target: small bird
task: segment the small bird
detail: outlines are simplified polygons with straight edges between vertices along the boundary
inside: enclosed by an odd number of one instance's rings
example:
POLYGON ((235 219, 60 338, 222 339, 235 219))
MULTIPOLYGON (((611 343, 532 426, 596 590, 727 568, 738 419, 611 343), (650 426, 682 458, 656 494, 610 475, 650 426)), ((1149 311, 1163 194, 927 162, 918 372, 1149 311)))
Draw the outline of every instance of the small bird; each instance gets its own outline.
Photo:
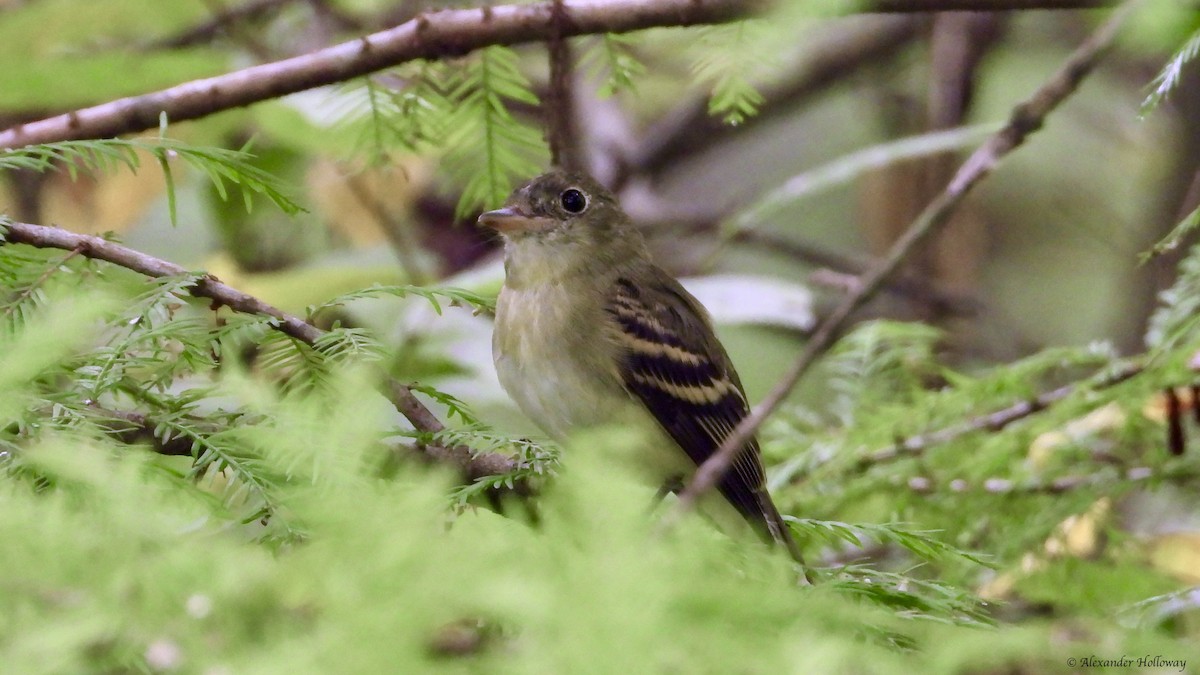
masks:
MULTIPOLYGON (((497 230, 504 239, 506 280, 497 300, 492 352, 500 383, 527 416, 553 438, 561 441, 574 430, 608 424, 630 424, 652 429, 653 447, 636 449, 631 461, 665 493, 678 488, 715 451, 750 410, 738 376, 702 305, 666 272, 652 262, 642 237, 613 195, 588 176, 556 170, 537 177, 513 193, 503 208, 481 214, 479 224, 497 230)), ((766 540, 782 543, 797 562, 801 562, 797 545, 766 490, 758 443, 750 440, 717 486, 722 496, 766 540)))

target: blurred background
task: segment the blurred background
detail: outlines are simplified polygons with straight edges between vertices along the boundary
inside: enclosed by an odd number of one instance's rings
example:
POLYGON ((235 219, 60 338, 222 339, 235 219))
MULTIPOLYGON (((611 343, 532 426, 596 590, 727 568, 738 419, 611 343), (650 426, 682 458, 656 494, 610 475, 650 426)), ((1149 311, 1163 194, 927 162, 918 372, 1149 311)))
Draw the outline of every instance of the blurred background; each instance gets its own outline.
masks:
MULTIPOLYGON (((572 39, 572 127, 585 164, 616 192, 651 240, 658 262, 683 278, 709 308, 754 400, 761 398, 817 321, 948 181, 961 159, 1046 79, 1107 13, 1078 10, 815 17, 806 3, 781 3, 763 20, 711 28, 655 29, 626 36, 572 39)), ((473 225, 477 212, 547 166, 542 106, 549 92, 545 48, 533 45, 430 64, 410 64, 372 77, 170 127, 167 134, 193 143, 248 148, 263 168, 284 178, 308 213, 292 218, 259 201, 249 212, 236 192, 225 201, 204 178, 177 166, 179 223, 171 226, 163 177, 151 159, 137 175, 9 174, 2 198, 10 217, 88 232, 111 232, 132 247, 217 276, 290 312, 373 283, 455 286, 494 293, 503 278, 496 240, 473 225), (456 103, 452 77, 479 66, 482 57, 518 88, 503 95, 510 146, 485 149, 482 122, 436 116, 456 103), (493 152, 509 161, 483 188, 475 182, 493 152)), ((1175 260, 1170 254, 1142 263, 1139 256, 1198 204, 1200 185, 1193 184, 1200 147, 1200 88, 1190 72, 1165 103, 1141 116, 1141 104, 1156 73, 1193 26, 1194 17, 1152 11, 1047 125, 982 184, 940 237, 924 248, 862 316, 924 321, 944 330, 943 359, 964 368, 1011 360, 1049 346, 1109 341, 1124 353, 1138 352, 1156 293, 1171 282, 1175 260)), ((22 66, 0 69, 0 122, 5 126, 258 63, 282 59, 401 23, 421 11, 455 3, 342 0, 155 1, 150 0, 11 0, 0 4, 0 59, 22 66)), ((376 328, 398 345, 391 368, 402 380, 428 382, 469 402, 502 427, 512 416, 490 368, 490 319, 457 309, 437 317, 425 303, 389 299, 356 302, 335 318, 376 328)))

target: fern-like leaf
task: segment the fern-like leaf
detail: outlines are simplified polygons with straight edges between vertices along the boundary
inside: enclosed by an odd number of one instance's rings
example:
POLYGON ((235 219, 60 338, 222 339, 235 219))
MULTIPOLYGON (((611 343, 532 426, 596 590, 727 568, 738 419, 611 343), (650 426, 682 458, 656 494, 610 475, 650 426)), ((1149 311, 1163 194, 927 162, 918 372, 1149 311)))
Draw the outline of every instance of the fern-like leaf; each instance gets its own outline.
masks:
POLYGON ((1141 108, 1141 114, 1145 115, 1161 104, 1178 85, 1184 68, 1200 54, 1200 28, 1185 41, 1183 45, 1170 59, 1152 82, 1153 89, 1143 102, 1141 108))
POLYGON ((902 401, 904 396, 920 390, 923 381, 936 372, 934 350, 942 336, 941 331, 923 324, 885 321, 873 321, 861 325, 841 340, 826 362, 831 374, 830 387, 839 394, 833 406, 846 425, 852 424, 855 410, 860 407, 871 408, 877 402, 902 401))
POLYGON ((455 108, 448 125, 449 130, 447 163, 453 175, 465 184, 456 209, 456 218, 462 218, 476 210, 500 205, 518 181, 538 173, 548 157, 545 141, 537 129, 515 118, 509 110, 509 102, 537 105, 539 100, 531 90, 527 78, 520 72, 517 53, 507 47, 493 46, 482 50, 470 61, 450 95, 455 108))
POLYGON ((448 418, 456 417, 469 427, 483 429, 482 424, 464 401, 450 394, 429 386, 416 383, 408 385, 411 390, 429 397, 446 408, 448 418))
POLYGON ((140 151, 152 155, 164 169, 164 177, 168 182, 169 195, 174 193, 173 178, 169 170, 169 160, 177 157, 199 171, 211 181, 222 199, 228 199, 227 182, 241 186, 247 209, 252 208, 252 194, 260 194, 288 214, 295 214, 305 210, 285 193, 285 189, 275 177, 252 164, 253 156, 244 150, 194 146, 169 138, 140 139, 113 139, 65 141, 0 151, 0 171, 19 169, 36 171, 65 170, 74 179, 82 171, 97 173, 109 172, 123 167, 136 173, 140 166, 140 151))
POLYGON ((736 125, 755 115, 765 99, 751 83, 751 78, 761 71, 769 60, 754 46, 764 40, 768 29, 766 23, 760 20, 748 19, 728 25, 705 28, 700 41, 706 46, 693 66, 693 75, 711 88, 708 110, 710 115, 721 117, 726 124, 736 125))
POLYGON ((1143 264, 1152 258, 1174 250, 1179 247, 1184 238, 1200 227, 1200 207, 1190 213, 1173 228, 1171 232, 1160 240, 1148 251, 1139 256, 1139 261, 1143 264))
POLYGON ((357 139, 356 146, 366 152, 369 166, 390 166, 392 153, 398 151, 416 153, 438 148, 445 142, 446 124, 454 108, 447 96, 447 67, 441 62, 422 61, 391 70, 386 73, 365 78, 339 93, 340 97, 349 102, 348 108, 336 125, 351 132, 357 139))
POLYGON ((1180 263, 1176 282, 1170 287, 1159 294, 1160 306, 1150 317, 1145 340, 1146 344, 1153 349, 1162 350, 1169 349, 1182 342, 1190 342, 1196 338, 1197 328, 1200 324, 1200 243, 1193 246, 1184 260, 1180 263))
POLYGON ((358 328, 337 327, 320 336, 314 346, 333 361, 337 362, 349 360, 357 362, 368 362, 377 361, 383 358, 386 351, 381 343, 367 332, 358 328))
POLYGON ((890 609, 902 616, 981 627, 991 626, 996 623, 987 612, 985 603, 979 598, 960 588, 942 582, 917 579, 908 575, 882 571, 859 566, 847 566, 839 570, 838 577, 830 585, 839 590, 853 594, 890 609))
MULTIPOLYGON (((515 467, 512 471, 506 473, 480 477, 475 482, 455 488, 451 494, 452 503, 461 507, 474 499, 492 490, 503 489, 513 489, 518 483, 553 475, 558 461, 558 455, 556 450, 527 439, 508 439, 495 436, 490 436, 495 443, 492 451, 505 451, 513 456, 515 467)), ((442 436, 448 441, 458 440, 467 442, 473 437, 477 443, 481 434, 487 436, 485 432, 475 431, 453 432, 442 436)))
POLYGON ((637 79, 646 72, 646 67, 637 57, 632 48, 636 40, 632 35, 612 34, 605 34, 598 43, 597 56, 592 58, 593 68, 601 74, 603 81, 597 94, 602 100, 623 91, 634 91, 637 79))
POLYGON ((265 374, 282 383, 283 390, 288 393, 305 392, 326 388, 330 381, 330 357, 320 350, 315 349, 296 339, 278 332, 273 331, 265 335, 259 346, 260 352, 258 364, 265 374))
POLYGON ((343 294, 321 304, 307 307, 307 316, 311 319, 323 311, 349 303, 357 300, 390 296, 404 298, 412 295, 426 299, 437 313, 441 314, 443 309, 439 299, 449 300, 450 306, 461 306, 470 307, 476 313, 492 314, 495 310, 495 300, 464 289, 452 288, 431 288, 408 285, 387 286, 375 285, 370 287, 343 294))
POLYGON ((957 557, 979 565, 990 566, 992 565, 974 553, 957 548, 932 536, 933 533, 908 529, 898 524, 857 524, 784 516, 794 530, 806 538, 821 539, 831 544, 845 543, 857 547, 867 546, 871 541, 893 543, 907 550, 922 560, 934 562, 950 557, 957 557))
MULTIPOLYGON (((466 447, 477 453, 501 453, 513 456, 515 468, 507 473, 480 477, 473 483, 456 488, 452 493, 452 500, 458 505, 463 505, 472 499, 490 490, 503 488, 512 489, 517 482, 553 475, 558 462, 557 449, 526 438, 511 438, 477 422, 472 422, 462 427, 448 428, 436 433, 410 432, 405 433, 423 443, 466 447)), ((417 389, 428 394, 426 389, 417 389)))

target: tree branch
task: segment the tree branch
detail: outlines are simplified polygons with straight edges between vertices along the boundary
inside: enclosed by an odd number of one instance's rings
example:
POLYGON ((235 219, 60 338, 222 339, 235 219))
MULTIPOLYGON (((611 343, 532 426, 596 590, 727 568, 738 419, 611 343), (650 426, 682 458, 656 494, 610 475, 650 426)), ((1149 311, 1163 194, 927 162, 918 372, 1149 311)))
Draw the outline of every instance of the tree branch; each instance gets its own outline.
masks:
POLYGON ((1005 408, 972 418, 952 426, 935 431, 908 437, 889 446, 867 454, 856 461, 854 470, 861 471, 877 465, 908 457, 918 457, 931 447, 948 443, 970 433, 982 431, 999 431, 1011 424, 1041 411, 1083 389, 1100 390, 1110 388, 1143 373, 1144 365, 1134 363, 1117 368, 1090 385, 1086 382, 1069 384, 1037 395, 1029 400, 1019 402, 1005 408))
POLYGON ((868 11, 883 13, 917 13, 959 11, 989 12, 994 11, 1063 10, 1097 9, 1115 7, 1120 3, 1116 0, 871 0, 868 11))
MULTIPOLYGON (((786 255, 804 263, 819 267, 809 277, 810 282, 821 285, 837 286, 849 293, 859 286, 861 278, 868 270, 872 261, 824 249, 808 243, 759 229, 740 229, 733 234, 732 241, 759 247, 765 251, 786 255)), ((977 299, 946 290, 921 276, 903 272, 885 281, 885 290, 900 296, 925 304, 942 313, 966 316, 977 314, 981 309, 981 304, 977 299)))
POLYGON ((919 494, 929 494, 943 491, 955 493, 982 492, 995 495, 1010 494, 1060 494, 1082 488, 1103 486, 1116 482, 1133 483, 1154 480, 1188 481, 1200 478, 1200 472, 1194 467, 1178 467, 1171 469, 1157 469, 1139 465, 1122 471, 1116 476, 1101 474, 1074 474, 1046 480, 1017 481, 997 477, 989 478, 975 484, 959 479, 953 480, 940 487, 928 478, 919 476, 908 479, 905 484, 908 489, 919 494))
POLYGON ((651 27, 722 23, 746 16, 763 3, 757 0, 579 0, 566 9, 561 28, 555 29, 553 2, 427 12, 401 25, 304 55, 186 83, 152 93, 125 98, 0 131, 0 149, 72 139, 105 138, 159 127, 160 116, 165 113, 172 122, 184 121, 321 86, 337 83, 416 59, 431 59, 461 55, 489 45, 509 45, 543 40, 559 29, 563 38, 583 34, 632 31, 651 27))
MULTIPOLYGON (((155 433, 156 423, 150 416, 136 412, 102 408, 94 403, 88 406, 96 418, 92 420, 121 442, 131 445, 144 442, 150 444, 158 454, 170 456, 192 456, 193 439, 185 435, 176 435, 164 440, 155 433)), ((220 429, 214 427, 207 431, 206 435, 217 433, 220 429)), ((203 425, 200 420, 192 420, 196 425, 203 425)))
MULTIPOLYGON (((150 277, 185 276, 193 273, 180 266, 96 236, 73 233, 59 228, 16 222, 0 222, 0 244, 19 243, 41 248, 52 248, 74 251, 90 259, 103 260, 150 277)), ((202 275, 189 290, 192 296, 211 299, 215 306, 224 305, 237 312, 273 317, 271 327, 310 346, 314 346, 324 332, 300 318, 286 313, 254 297, 236 290, 210 275, 202 275)), ((423 450, 434 459, 452 462, 471 478, 508 472, 515 468, 515 462, 509 457, 495 453, 476 453, 467 448, 445 448, 426 445, 423 450)), ((404 385, 386 377, 383 383, 385 394, 397 409, 419 432, 433 433, 441 431, 444 427, 434 414, 404 385)))
MULTIPOLYGON (((128 97, 21 125, 0 132, 0 149, 65 140, 109 137, 156 128, 163 113, 173 122, 196 119, 219 112, 362 76, 409 61, 461 55, 486 46, 520 44, 548 39, 555 32, 554 0, 530 4, 426 12, 403 24, 311 53, 190 82, 143 95, 128 97)), ((723 23, 748 16, 765 4, 765 0, 577 0, 566 8, 560 36, 627 32, 656 27, 723 23)), ((1028 9, 1074 9, 1108 7, 1109 0, 874 0, 868 12, 906 13, 956 10, 1005 11, 1028 9)))
POLYGON ((245 21, 251 21, 262 18, 297 0, 250 0, 244 4, 214 14, 210 19, 172 35, 157 39, 147 44, 146 49, 164 49, 185 47, 209 42, 220 33, 227 30, 234 24, 245 21))
POLYGON ((790 78, 761 90, 764 100, 757 114, 734 127, 709 114, 706 95, 693 97, 667 112, 632 144, 632 152, 622 160, 611 187, 618 189, 635 174, 655 174, 685 154, 695 155, 737 134, 787 114, 795 114, 797 103, 842 82, 862 67, 878 62, 901 49, 916 35, 921 22, 914 17, 877 17, 863 25, 846 26, 823 37, 790 78))
POLYGON ((549 66, 548 91, 544 105, 546 134, 553 164, 564 169, 575 171, 582 170, 586 165, 580 153, 581 147, 576 110, 574 63, 573 51, 570 44, 563 35, 570 22, 564 0, 553 0, 552 30, 547 43, 549 66))
POLYGON ((758 407, 739 424, 716 451, 698 469, 690 484, 681 492, 674 508, 662 524, 669 527, 684 512, 692 507, 699 496, 714 486, 729 468, 737 454, 753 436, 768 416, 776 410, 811 366, 839 337, 853 312, 874 296, 905 258, 917 245, 939 229, 970 191, 995 168, 999 161, 1022 144, 1030 134, 1040 129, 1047 115, 1076 90, 1082 80, 1111 48, 1118 32, 1138 3, 1132 2, 1126 4, 1073 52, 1060 69, 1027 100, 1014 108, 1008 124, 990 138, 967 159, 947 186, 927 207, 892 247, 887 256, 863 276, 860 289, 845 298, 817 330, 793 365, 758 407))

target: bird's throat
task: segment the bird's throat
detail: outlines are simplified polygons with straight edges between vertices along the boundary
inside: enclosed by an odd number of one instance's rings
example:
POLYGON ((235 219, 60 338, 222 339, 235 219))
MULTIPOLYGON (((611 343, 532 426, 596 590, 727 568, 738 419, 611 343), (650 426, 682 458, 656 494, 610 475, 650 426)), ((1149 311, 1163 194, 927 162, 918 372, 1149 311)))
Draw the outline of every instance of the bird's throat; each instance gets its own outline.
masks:
POLYGON ((578 279, 606 277, 608 271, 617 267, 615 257, 603 254, 597 255, 593 248, 561 239, 551 240, 537 235, 506 239, 505 254, 506 286, 515 289, 529 289, 544 285, 556 285, 569 284, 578 279))

